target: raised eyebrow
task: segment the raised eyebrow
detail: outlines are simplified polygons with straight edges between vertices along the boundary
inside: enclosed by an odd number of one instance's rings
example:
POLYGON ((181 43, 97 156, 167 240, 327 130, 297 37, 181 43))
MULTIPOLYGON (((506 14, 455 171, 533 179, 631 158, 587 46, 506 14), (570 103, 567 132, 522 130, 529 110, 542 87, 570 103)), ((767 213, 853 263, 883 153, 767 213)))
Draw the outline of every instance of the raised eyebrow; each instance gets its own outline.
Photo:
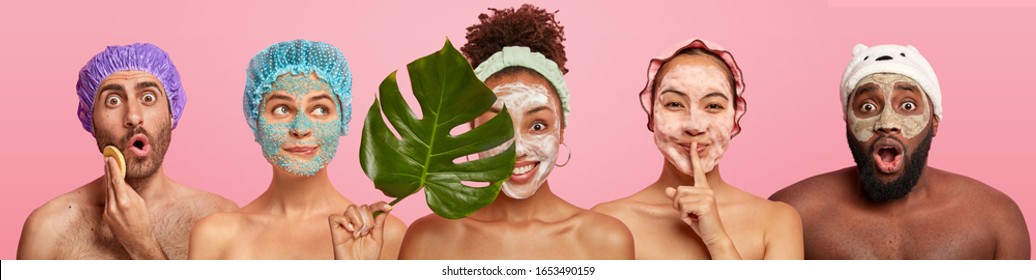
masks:
POLYGON ((320 94, 322 95, 314 96, 309 98, 309 101, 312 102, 323 99, 325 99, 329 101, 334 102, 334 100, 328 95, 320 94))
POLYGON ((667 89, 665 90, 664 90, 660 93, 657 95, 660 97, 665 94, 667 93, 671 93, 680 95, 681 96, 685 97, 689 96, 685 93, 681 91, 673 89, 667 89))
POLYGON ((137 83, 135 87, 136 90, 141 90, 149 88, 155 88, 160 90, 158 91, 161 91, 161 87, 156 83, 151 81, 145 81, 143 82, 137 83))
POLYGON ((294 102, 294 99, 291 98, 283 95, 270 95, 272 96, 268 97, 267 102, 274 100, 280 100, 288 102, 294 102))
POLYGON ((920 92, 919 91, 918 87, 911 84, 897 84, 896 86, 895 84, 895 89, 899 90, 903 90, 910 91, 916 93, 920 92))
POLYGON ((858 87, 854 93, 855 94, 859 94, 880 90, 880 89, 877 85, 873 84, 869 84, 858 87))
POLYGON ((124 88, 119 84, 109 84, 102 87, 98 90, 98 93, 102 93, 106 91, 112 90, 119 91, 124 91, 124 88))
POLYGON ((541 106, 534 108, 525 113, 525 115, 531 115, 536 113, 540 111, 547 110, 551 110, 552 112, 552 109, 546 106, 541 106))
POLYGON ((708 94, 700 99, 704 99, 712 97, 721 97, 726 100, 728 101, 731 99, 724 94, 718 92, 715 92, 708 94))

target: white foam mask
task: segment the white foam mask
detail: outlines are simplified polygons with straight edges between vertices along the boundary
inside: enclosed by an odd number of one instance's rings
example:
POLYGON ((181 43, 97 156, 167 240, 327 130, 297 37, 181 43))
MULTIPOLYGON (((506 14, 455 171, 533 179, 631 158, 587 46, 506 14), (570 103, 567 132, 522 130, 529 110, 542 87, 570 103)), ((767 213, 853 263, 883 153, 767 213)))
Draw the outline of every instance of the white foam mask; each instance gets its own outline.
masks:
POLYGON ((882 128, 889 129, 897 129, 906 139, 911 139, 920 134, 928 124, 931 116, 931 112, 926 95, 922 94, 920 98, 895 99, 894 92, 896 83, 906 83, 920 90, 921 88, 917 82, 910 78, 899 74, 878 73, 866 77, 858 82, 857 87, 873 83, 879 87, 884 100, 882 101, 875 100, 865 103, 853 102, 857 97, 855 91, 850 97, 849 108, 846 113, 850 129, 858 141, 865 142, 872 138, 877 130, 882 128), (858 117, 855 112, 868 104, 875 110, 881 110, 878 114, 862 118, 858 117), (915 111, 921 109, 921 114, 906 114, 905 112, 915 111), (878 105, 874 102, 884 102, 878 105), (909 102, 914 105, 905 105, 909 102), (908 107, 914 108, 909 111, 908 107))
MULTIPOLYGON (((499 98, 493 108, 498 109, 505 105, 512 118, 515 128, 514 142, 516 146, 517 166, 525 162, 538 162, 538 166, 534 166, 536 173, 532 179, 522 184, 514 184, 509 180, 503 183, 502 190, 506 196, 517 199, 523 199, 532 196, 545 181, 557 159, 560 142, 559 116, 560 112, 556 98, 545 86, 537 84, 528 84, 521 82, 513 82, 495 86, 493 90, 499 98), (526 115, 527 112, 547 107, 552 113, 553 123, 539 125, 540 130, 536 132, 534 123, 536 115, 526 115)), ((510 142, 480 154, 481 157, 498 154, 509 146, 510 142)), ((530 172, 531 167, 515 167, 511 176, 530 172)))
POLYGON ((733 97, 730 86, 730 82, 724 69, 712 64, 682 64, 672 67, 665 75, 659 83, 653 110, 654 134, 655 143, 666 159, 682 173, 690 176, 694 175, 690 148, 692 142, 697 142, 699 146, 707 145, 700 157, 704 173, 711 172, 718 164, 730 142, 734 121, 733 97))

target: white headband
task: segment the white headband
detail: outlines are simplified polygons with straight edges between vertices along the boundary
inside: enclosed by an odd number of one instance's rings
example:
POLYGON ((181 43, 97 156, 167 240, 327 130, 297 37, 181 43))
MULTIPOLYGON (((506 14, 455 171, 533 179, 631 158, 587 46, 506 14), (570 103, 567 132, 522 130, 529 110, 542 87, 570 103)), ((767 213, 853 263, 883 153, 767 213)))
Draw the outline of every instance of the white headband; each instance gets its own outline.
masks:
POLYGON ((927 95, 933 104, 934 114, 938 119, 942 120, 941 91, 937 77, 932 67, 914 46, 882 45, 871 47, 859 44, 853 48, 853 57, 843 75, 840 90, 843 113, 848 109, 849 97, 859 81, 872 74, 881 73, 888 73, 904 75, 916 81, 927 95))

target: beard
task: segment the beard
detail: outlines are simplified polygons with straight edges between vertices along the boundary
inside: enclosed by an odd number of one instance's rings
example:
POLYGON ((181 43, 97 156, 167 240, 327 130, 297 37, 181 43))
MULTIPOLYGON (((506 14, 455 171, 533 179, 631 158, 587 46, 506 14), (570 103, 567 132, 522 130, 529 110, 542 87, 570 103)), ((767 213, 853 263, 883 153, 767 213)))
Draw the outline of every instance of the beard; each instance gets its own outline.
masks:
POLYGON ((138 182, 151 177, 158 171, 162 164, 171 139, 171 125, 169 121, 165 121, 159 125, 158 134, 155 135, 149 132, 141 126, 136 126, 123 136, 119 137, 118 141, 113 143, 111 139, 115 138, 110 131, 103 129, 96 129, 96 138, 99 150, 103 151, 104 147, 111 145, 118 147, 125 157, 126 163, 126 169, 125 180, 132 186, 137 186, 131 182, 138 182), (130 141, 131 138, 138 133, 147 138, 151 150, 146 158, 139 157, 129 151, 130 146, 122 147, 122 145, 130 141))
POLYGON ((926 165, 928 154, 933 136, 933 131, 929 128, 922 141, 912 153, 904 149, 904 172, 900 177, 888 182, 881 180, 877 175, 877 170, 873 155, 875 150, 873 145, 866 150, 862 146, 847 129, 847 140, 859 173, 861 189, 865 198, 873 202, 883 203, 899 199, 909 194, 918 181, 926 165))

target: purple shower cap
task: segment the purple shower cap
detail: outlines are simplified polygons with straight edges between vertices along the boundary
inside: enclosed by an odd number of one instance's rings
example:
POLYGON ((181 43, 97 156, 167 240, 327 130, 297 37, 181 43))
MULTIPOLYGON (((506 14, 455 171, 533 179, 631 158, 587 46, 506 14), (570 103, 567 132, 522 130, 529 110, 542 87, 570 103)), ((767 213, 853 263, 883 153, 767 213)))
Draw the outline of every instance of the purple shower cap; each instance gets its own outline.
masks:
POLYGON ((78 111, 77 113, 84 129, 94 135, 92 115, 93 107, 98 88, 103 80, 113 73, 121 71, 143 71, 155 76, 160 82, 169 100, 170 109, 173 120, 172 128, 176 127, 184 109, 186 101, 186 97, 181 85, 179 73, 166 52, 154 45, 146 43, 136 43, 131 45, 117 46, 109 46, 89 60, 80 71, 76 88, 79 99, 78 111))

